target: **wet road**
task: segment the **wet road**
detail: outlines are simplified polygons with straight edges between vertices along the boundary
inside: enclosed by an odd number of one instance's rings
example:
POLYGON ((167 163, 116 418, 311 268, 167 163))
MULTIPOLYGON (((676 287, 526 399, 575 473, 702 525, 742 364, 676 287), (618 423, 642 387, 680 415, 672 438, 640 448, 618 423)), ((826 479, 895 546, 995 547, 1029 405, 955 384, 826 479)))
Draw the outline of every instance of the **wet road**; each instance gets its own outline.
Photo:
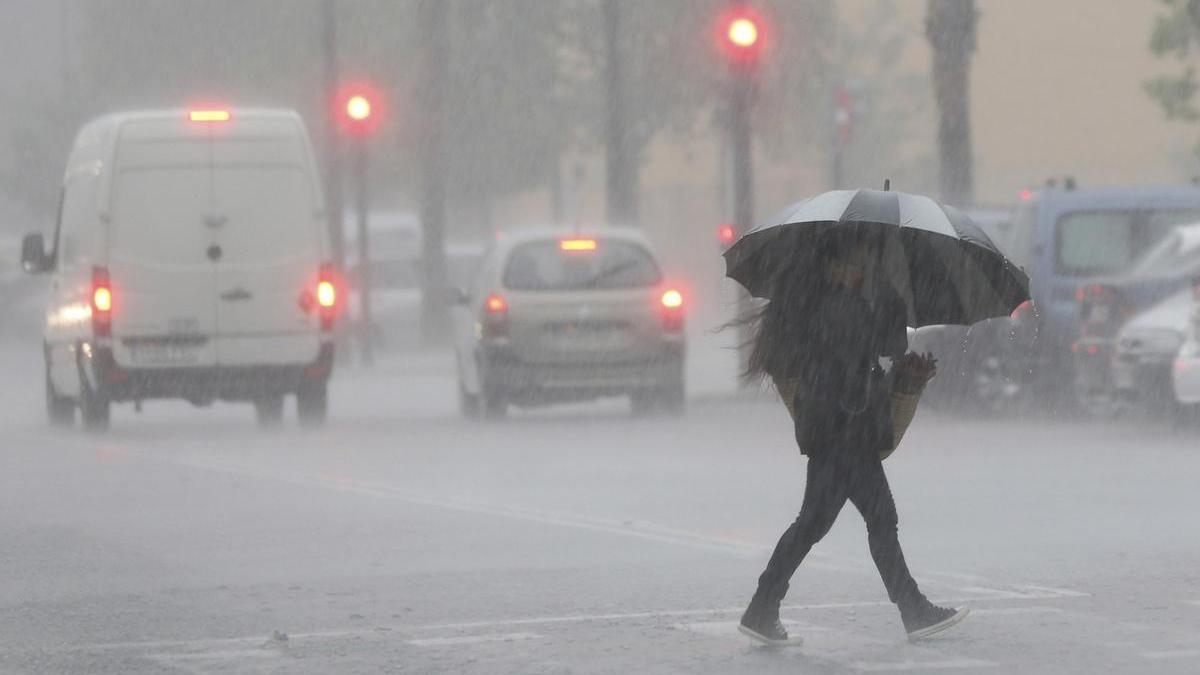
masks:
POLYGON ((342 373, 334 385, 332 423, 320 432, 256 430, 249 406, 194 410, 185 405, 151 404, 140 417, 121 407, 107 436, 46 431, 42 422, 38 365, 24 347, 3 346, 6 385, 0 392, 0 538, 0 672, 215 673, 564 672, 1196 672, 1200 667, 1200 447, 1195 432, 1000 420, 955 422, 923 412, 903 448, 887 464, 901 516, 901 539, 917 580, 934 601, 969 604, 975 613, 943 638, 909 646, 870 561, 861 519, 849 508, 796 577, 783 616, 805 648, 776 652, 753 647, 733 629, 772 544, 799 506, 804 463, 791 445, 786 413, 768 398, 696 400, 684 419, 633 419, 619 401, 518 416, 500 424, 462 423, 454 412, 453 381, 438 361, 342 373))

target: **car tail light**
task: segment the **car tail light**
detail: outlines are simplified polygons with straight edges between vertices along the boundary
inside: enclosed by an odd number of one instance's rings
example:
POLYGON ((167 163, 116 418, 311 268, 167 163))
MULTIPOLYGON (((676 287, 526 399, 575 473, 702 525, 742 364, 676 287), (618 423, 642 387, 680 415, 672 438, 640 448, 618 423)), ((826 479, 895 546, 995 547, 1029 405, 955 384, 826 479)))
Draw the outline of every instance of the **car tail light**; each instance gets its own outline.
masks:
POLYGON ((91 293, 91 304, 93 331, 96 336, 110 336, 112 327, 112 315, 114 300, 108 269, 104 267, 94 267, 92 276, 91 293))
POLYGON ((482 330, 484 335, 488 337, 503 337, 508 335, 509 322, 508 317, 509 305, 504 297, 496 293, 492 293, 485 298, 483 304, 482 330))
POLYGON ((664 328, 671 332, 679 332, 683 330, 684 316, 684 299, 682 293, 675 289, 666 289, 659 298, 660 307, 662 314, 664 328))
POLYGON ((316 297, 322 330, 332 330, 338 307, 338 294, 336 278, 332 264, 327 263, 322 265, 319 272, 316 290, 316 297))
POLYGON ((1011 314, 1011 319, 1022 319, 1033 311, 1033 305, 1032 300, 1026 300, 1016 307, 1011 314))

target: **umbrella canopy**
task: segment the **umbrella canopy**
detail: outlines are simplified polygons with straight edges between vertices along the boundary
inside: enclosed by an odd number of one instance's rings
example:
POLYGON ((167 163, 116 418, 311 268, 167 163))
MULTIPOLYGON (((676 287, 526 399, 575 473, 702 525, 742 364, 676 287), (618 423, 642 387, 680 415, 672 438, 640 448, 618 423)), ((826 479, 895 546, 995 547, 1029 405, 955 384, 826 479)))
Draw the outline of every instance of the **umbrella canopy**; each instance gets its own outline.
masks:
POLYGON ((875 259, 868 269, 868 288, 887 282, 907 304, 909 327, 943 324, 970 324, 990 318, 1006 316, 1030 297, 1028 276, 1005 257, 979 226, 959 211, 921 195, 864 189, 830 191, 790 206, 774 218, 745 235, 724 253, 728 276, 745 286, 753 296, 769 299, 783 277, 819 267, 816 256, 821 238, 837 232, 862 237, 877 243, 875 259))

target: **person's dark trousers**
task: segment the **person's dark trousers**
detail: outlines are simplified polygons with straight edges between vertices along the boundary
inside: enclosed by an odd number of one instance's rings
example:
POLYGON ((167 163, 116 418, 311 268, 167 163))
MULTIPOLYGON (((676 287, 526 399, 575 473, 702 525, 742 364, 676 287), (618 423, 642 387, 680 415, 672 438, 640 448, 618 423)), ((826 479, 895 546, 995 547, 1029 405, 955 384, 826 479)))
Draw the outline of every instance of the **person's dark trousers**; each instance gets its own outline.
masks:
POLYGON ((856 451, 830 450, 808 458, 807 482, 801 510, 797 518, 781 537, 765 570, 760 577, 754 602, 777 606, 787 591, 789 580, 810 550, 830 529, 847 500, 854 504, 866 522, 870 551, 885 585, 891 601, 903 609, 915 606, 923 597, 907 568, 898 539, 898 517, 894 501, 878 454, 856 451))

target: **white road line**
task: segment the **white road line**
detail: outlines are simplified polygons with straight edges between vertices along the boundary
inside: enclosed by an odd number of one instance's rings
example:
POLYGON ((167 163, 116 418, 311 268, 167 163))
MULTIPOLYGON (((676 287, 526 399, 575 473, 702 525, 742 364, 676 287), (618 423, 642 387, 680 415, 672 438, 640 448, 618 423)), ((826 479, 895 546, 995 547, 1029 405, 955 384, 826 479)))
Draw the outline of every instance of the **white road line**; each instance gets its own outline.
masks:
POLYGON ((1200 658, 1200 649, 1183 649, 1179 650, 1172 650, 1143 652, 1139 655, 1143 658, 1150 660, 1192 659, 1196 658, 1200 658))
MULTIPOLYGON (((717 550, 742 556, 759 556, 771 549, 769 545, 721 537, 653 524, 643 521, 622 521, 585 515, 477 502, 441 499, 418 496, 396 487, 371 483, 340 475, 320 474, 316 476, 289 477, 225 463, 193 459, 182 459, 146 453, 138 453, 146 459, 201 469, 307 486, 318 486, 361 495, 400 501, 416 505, 572 528, 708 550, 717 550)), ((995 587, 1001 585, 978 576, 946 572, 935 572, 924 576, 934 579, 940 577, 971 580, 990 586, 976 585, 963 586, 942 582, 948 589, 957 593, 988 596, 998 599, 1035 600, 1051 597, 1090 597, 1087 593, 1028 584, 1011 586, 1021 592, 995 587)), ((873 568, 857 561, 851 561, 826 554, 818 554, 824 559, 814 565, 833 571, 873 573, 873 568)))
POLYGON ((1000 616, 1030 614, 1064 613, 1063 608, 1042 606, 1028 606, 1026 607, 986 608, 972 608, 971 613, 971 617, 979 616, 1000 616))
POLYGON ((467 645, 495 642, 508 642, 541 639, 545 636, 536 633, 516 632, 515 633, 480 635, 420 639, 408 640, 407 644, 425 647, 454 646, 467 645))
POLYGON ((850 662, 850 667, 863 672, 887 672, 920 671, 939 669, 956 669, 987 668, 998 667, 998 663, 977 659, 963 658, 934 661, 875 662, 850 662))

